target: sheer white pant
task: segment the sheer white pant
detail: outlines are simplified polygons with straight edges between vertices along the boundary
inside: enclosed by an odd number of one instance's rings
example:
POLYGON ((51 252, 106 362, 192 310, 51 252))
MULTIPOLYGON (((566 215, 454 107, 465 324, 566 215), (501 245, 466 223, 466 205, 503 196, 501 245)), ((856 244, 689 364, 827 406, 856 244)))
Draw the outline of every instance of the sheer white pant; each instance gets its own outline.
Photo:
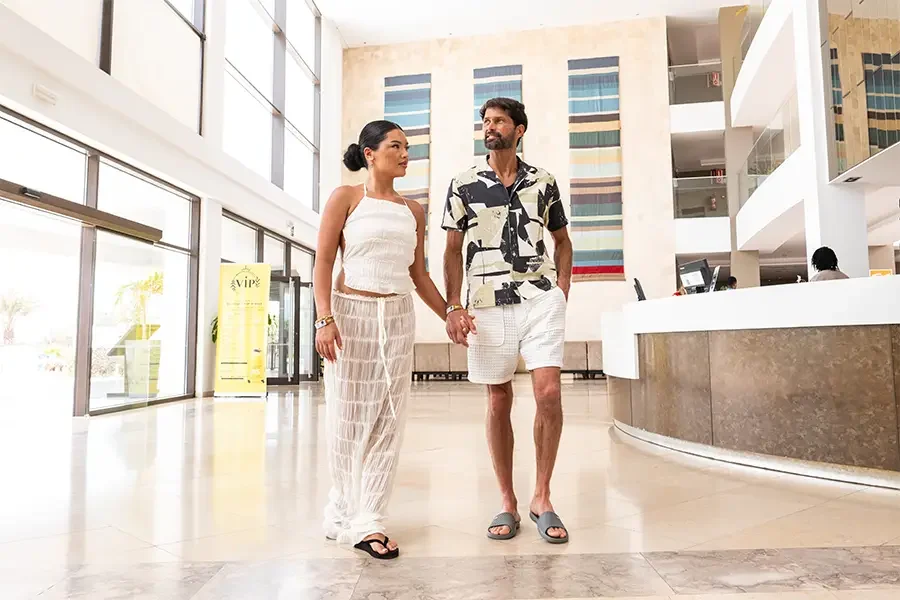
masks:
POLYGON ((385 533, 384 520, 396 470, 410 392, 415 328, 413 297, 406 295, 379 299, 333 293, 332 297, 332 311, 343 341, 343 350, 334 364, 326 362, 325 371, 326 414, 329 461, 332 483, 324 524, 326 535, 342 544, 354 544, 374 533, 385 533))

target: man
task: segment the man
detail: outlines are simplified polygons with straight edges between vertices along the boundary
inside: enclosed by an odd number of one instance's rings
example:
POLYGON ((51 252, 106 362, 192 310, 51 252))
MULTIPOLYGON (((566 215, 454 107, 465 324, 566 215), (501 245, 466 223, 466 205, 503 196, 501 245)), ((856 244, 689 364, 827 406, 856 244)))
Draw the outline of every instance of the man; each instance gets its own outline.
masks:
POLYGON ((730 290, 736 290, 738 285, 738 281, 736 277, 732 276, 730 276, 727 281, 727 289, 730 290))
POLYGON ((512 539, 520 527, 517 498, 513 486, 513 431, 510 417, 513 401, 512 383, 520 352, 531 374, 537 410, 534 425, 538 481, 528 510, 542 537, 550 543, 566 543, 569 535, 550 502, 550 483, 559 445, 563 420, 560 386, 565 330, 565 313, 570 285, 573 252, 558 186, 553 176, 518 159, 515 151, 529 124, 523 104, 513 99, 495 98, 481 108, 485 146, 491 152, 485 161, 452 179, 442 224, 447 233, 444 267, 448 306, 447 332, 451 340, 468 348, 469 381, 488 385, 487 437, 502 500, 502 511, 487 528, 489 539, 512 539), (467 311, 460 299, 463 276, 462 252, 465 241, 468 288, 467 311), (544 231, 549 230, 555 242, 555 261, 548 257, 544 231))

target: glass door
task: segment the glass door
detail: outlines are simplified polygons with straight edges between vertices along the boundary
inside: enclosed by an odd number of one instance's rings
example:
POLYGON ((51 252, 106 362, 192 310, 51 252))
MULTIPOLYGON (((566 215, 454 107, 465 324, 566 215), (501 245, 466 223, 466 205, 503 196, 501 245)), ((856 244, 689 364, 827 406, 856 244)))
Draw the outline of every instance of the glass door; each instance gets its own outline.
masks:
POLYGON ((36 424, 47 418, 70 418, 73 413, 75 376, 75 342, 77 326, 81 224, 0 199, 0 409, 7 418, 36 424))
POLYGON ((298 279, 272 275, 268 311, 267 348, 267 384, 272 385, 285 385, 298 383, 299 357, 297 343, 298 339, 297 330, 299 307, 297 300, 299 295, 299 283, 298 279))

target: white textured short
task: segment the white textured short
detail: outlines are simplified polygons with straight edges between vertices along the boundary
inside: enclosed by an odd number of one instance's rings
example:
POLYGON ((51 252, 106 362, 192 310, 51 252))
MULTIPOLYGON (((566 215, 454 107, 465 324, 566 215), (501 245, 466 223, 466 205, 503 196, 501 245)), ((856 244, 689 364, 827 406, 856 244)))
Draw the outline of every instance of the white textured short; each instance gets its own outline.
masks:
POLYGON ((511 381, 516 371, 519 354, 524 359, 526 368, 530 371, 540 368, 554 367, 561 368, 563 364, 566 310, 566 299, 561 289, 557 287, 536 297, 518 304, 476 309, 472 310, 478 334, 468 337, 468 377, 471 382, 489 385, 498 385, 511 381))

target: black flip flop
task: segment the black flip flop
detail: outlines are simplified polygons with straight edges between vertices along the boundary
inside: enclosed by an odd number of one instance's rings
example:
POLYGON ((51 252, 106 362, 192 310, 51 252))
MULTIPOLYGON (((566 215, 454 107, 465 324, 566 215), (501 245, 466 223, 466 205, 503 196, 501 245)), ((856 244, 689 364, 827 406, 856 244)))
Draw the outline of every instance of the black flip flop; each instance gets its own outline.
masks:
POLYGON ((354 547, 354 548, 367 553, 373 558, 381 560, 388 560, 397 558, 399 555, 399 549, 390 550, 388 547, 389 539, 386 535, 384 541, 376 539, 359 541, 354 547), (386 553, 382 554, 376 551, 372 546, 375 542, 383 546, 387 551, 386 553))

